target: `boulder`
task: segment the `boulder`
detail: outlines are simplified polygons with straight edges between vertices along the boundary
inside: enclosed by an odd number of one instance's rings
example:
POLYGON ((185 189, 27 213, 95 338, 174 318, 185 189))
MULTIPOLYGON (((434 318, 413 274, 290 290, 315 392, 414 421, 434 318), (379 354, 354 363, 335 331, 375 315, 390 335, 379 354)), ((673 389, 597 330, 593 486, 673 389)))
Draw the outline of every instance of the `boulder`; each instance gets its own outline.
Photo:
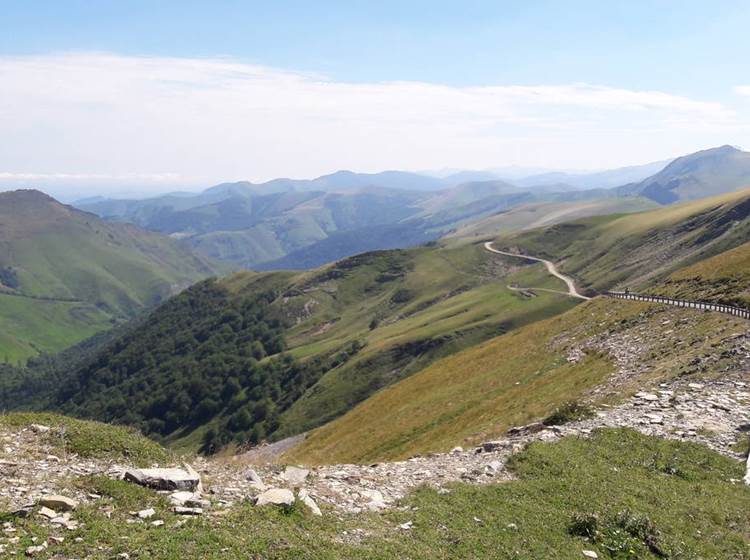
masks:
POLYGON ((306 489, 301 489, 298 493, 297 498, 304 504, 309 508, 314 515, 318 516, 322 516, 322 512, 317 505, 306 489))
POLYGON ((262 493, 256 498, 255 505, 258 506, 269 505, 267 504, 289 507, 293 505, 295 500, 293 492, 287 489, 272 488, 262 493))
POLYGON ((170 502, 173 506, 203 507, 207 504, 207 501, 202 499, 199 494, 187 491, 181 491, 170 494, 169 498, 170 502))
POLYGON ((39 501, 40 505, 57 511, 70 511, 75 509, 78 505, 77 501, 67 497, 59 495, 49 495, 41 497, 39 501))
POLYGON ((365 498, 370 501, 366 504, 367 509, 376 510, 385 508, 386 506, 383 494, 379 491, 370 489, 360 490, 360 495, 365 498))
POLYGON ((200 484, 200 476, 194 471, 190 472, 186 470, 175 468, 153 468, 149 469, 134 469, 126 470, 124 474, 124 479, 137 484, 158 490, 196 490, 200 484))
POLYGON ((49 519, 53 519, 58 516, 57 512, 51 509, 44 506, 42 506, 39 511, 38 514, 49 519))
POLYGON ((258 474, 254 469, 251 468, 246 471, 245 476, 246 480, 248 480, 251 487, 260 492, 265 491, 267 487, 266 486, 258 474))
POLYGON ((307 478, 310 472, 308 469, 301 468, 292 466, 287 466, 282 476, 291 486, 296 487, 302 486, 307 478))

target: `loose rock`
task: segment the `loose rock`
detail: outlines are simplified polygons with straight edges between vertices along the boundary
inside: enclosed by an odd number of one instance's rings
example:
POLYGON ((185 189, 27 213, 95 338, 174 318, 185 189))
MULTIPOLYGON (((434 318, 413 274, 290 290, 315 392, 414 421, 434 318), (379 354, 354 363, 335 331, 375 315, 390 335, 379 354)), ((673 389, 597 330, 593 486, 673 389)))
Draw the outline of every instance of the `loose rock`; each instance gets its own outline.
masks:
POLYGON ((78 507, 78 503, 77 501, 67 497, 59 495, 49 495, 42 497, 39 501, 40 505, 56 510, 63 511, 72 511, 78 507))
POLYGON ((193 490, 197 489, 200 483, 200 478, 197 473, 175 468, 153 468, 151 469, 133 469, 125 471, 124 475, 124 479, 137 484, 159 490, 193 490))
POLYGON ((266 491, 261 494, 256 498, 255 505, 258 506, 269 505, 267 504, 284 506, 288 507, 293 505, 295 500, 294 494, 290 490, 274 488, 266 491))
POLYGON ((292 466, 287 466, 282 476, 291 486, 296 487, 302 486, 307 478, 310 472, 308 469, 301 468, 292 466))

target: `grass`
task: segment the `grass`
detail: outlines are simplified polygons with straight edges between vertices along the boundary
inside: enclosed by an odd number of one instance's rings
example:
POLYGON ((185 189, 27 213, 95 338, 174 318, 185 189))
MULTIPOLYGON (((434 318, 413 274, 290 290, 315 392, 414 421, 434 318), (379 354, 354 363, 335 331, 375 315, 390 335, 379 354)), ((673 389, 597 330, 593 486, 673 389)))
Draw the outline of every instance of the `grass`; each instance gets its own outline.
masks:
POLYGON ((503 233, 547 226, 564 221, 572 220, 590 216, 639 212, 657 207, 656 203, 644 198, 636 197, 612 198, 598 200, 577 202, 553 202, 524 204, 479 220, 462 227, 451 233, 446 237, 451 243, 462 244, 471 243, 478 239, 491 238, 503 233))
POLYGON ((619 285, 642 286, 655 282, 676 270, 738 246, 745 242, 750 234, 750 223, 746 219, 750 202, 750 191, 746 190, 703 200, 633 214, 590 217, 519 233, 503 235, 494 241, 497 248, 517 247, 531 254, 548 258, 559 263, 562 271, 575 277, 583 287, 595 290, 609 289, 619 285))
MULTIPOLYGON (((506 268, 494 269, 496 260, 481 247, 447 248, 434 246, 363 254, 317 270, 295 273, 238 273, 220 281, 237 297, 273 286, 283 294, 272 304, 272 311, 290 325, 285 332, 289 353, 302 361, 334 354, 357 342, 363 347, 356 355, 326 373, 281 415, 281 430, 274 437, 283 437, 314 428, 343 414, 378 390, 413 374, 435 361, 500 334, 569 309, 577 302, 561 294, 541 292, 539 297, 529 299, 506 288, 506 268)), ((169 443, 180 449, 197 449, 205 426, 186 434, 181 433, 169 443)), ((546 275, 538 274, 538 282, 547 281, 546 275)))
POLYGON ((148 466, 154 463, 165 463, 174 457, 169 451, 131 428, 75 419, 51 413, 9 413, 0 415, 0 427, 15 428, 38 424, 49 426, 51 430, 47 434, 47 442, 59 453, 63 455, 73 454, 86 458, 94 458, 124 461, 140 466, 148 466))
POLYGON ((0 337, 0 360, 13 364, 22 363, 27 359, 42 352, 51 353, 59 351, 112 326, 112 316, 94 305, 85 303, 74 303, 33 299, 10 295, 0 294, 0 329, 3 333, 0 337))
POLYGON ((39 192, 2 193, 0 204, 0 220, 3 224, 2 252, 0 269, 11 270, 16 280, 11 286, 3 286, 2 290, 16 295, 0 295, 0 332, 11 334, 0 338, 0 361, 8 354, 9 361, 17 361, 39 353, 59 351, 111 326, 111 321, 129 318, 138 310, 153 305, 177 290, 214 273, 214 264, 197 257, 178 243, 164 236, 140 230, 130 225, 107 223, 91 215, 59 204, 39 192))
POLYGON ((671 275, 662 283, 651 290, 655 293, 676 298, 718 302, 743 306, 750 306, 750 243, 746 243, 737 247, 679 270, 671 275))
MULTIPOLYGON (((140 559, 223 558, 294 559, 487 558, 527 560, 545 558, 580 560, 583 550, 595 550, 601 559, 745 559, 750 557, 750 489, 738 482, 744 465, 697 445, 656 439, 625 430, 603 430, 588 439, 567 438, 555 444, 533 444, 509 462, 519 480, 488 486, 453 485, 446 495, 424 487, 406 499, 398 509, 379 514, 336 515, 328 509, 317 519, 298 506, 288 512, 244 504, 218 514, 179 521, 157 494, 127 483, 94 477, 80 478, 79 485, 104 497, 74 514, 82 523, 78 530, 66 533, 64 543, 50 547, 38 557, 112 558, 123 552, 140 559), (153 506, 165 526, 157 527, 133 519, 129 512, 153 506), (412 522, 411 530, 399 530, 399 524, 412 522)), ((20 541, 6 557, 21 557, 32 536, 44 539, 51 531, 34 516, 14 521, 20 541)))
MULTIPOLYGON (((568 351, 595 337, 616 341, 646 340, 632 359, 640 366, 646 366, 640 374, 629 374, 610 396, 597 397, 603 402, 613 402, 638 390, 645 384, 658 383, 679 376, 710 376, 700 365, 701 357, 716 354, 721 342, 744 328, 744 322, 731 317, 603 298, 596 298, 563 314, 525 326, 437 361, 411 376, 378 392, 343 416, 311 432, 303 443, 285 455, 288 461, 306 463, 370 462, 388 459, 403 459, 412 455, 447 450, 456 445, 473 444, 502 434, 510 427, 544 419, 568 402, 589 398, 593 388, 609 378, 618 368, 607 355, 590 348, 579 361, 568 361, 568 351), (667 333, 654 338, 653 332, 667 333)), ((721 372, 723 365, 717 362, 710 371, 721 372)))

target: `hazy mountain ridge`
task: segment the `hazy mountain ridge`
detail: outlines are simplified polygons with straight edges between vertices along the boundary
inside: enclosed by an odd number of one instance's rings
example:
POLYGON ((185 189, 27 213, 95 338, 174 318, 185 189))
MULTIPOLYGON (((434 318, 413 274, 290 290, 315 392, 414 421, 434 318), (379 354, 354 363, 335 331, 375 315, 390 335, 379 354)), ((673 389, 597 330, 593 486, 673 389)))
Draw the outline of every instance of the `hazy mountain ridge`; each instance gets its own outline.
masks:
POLYGON ((623 194, 636 194, 648 197, 661 204, 669 204, 680 201, 694 200, 750 187, 750 153, 731 146, 724 146, 696 152, 676 159, 659 172, 637 183, 621 187, 618 191, 623 194))

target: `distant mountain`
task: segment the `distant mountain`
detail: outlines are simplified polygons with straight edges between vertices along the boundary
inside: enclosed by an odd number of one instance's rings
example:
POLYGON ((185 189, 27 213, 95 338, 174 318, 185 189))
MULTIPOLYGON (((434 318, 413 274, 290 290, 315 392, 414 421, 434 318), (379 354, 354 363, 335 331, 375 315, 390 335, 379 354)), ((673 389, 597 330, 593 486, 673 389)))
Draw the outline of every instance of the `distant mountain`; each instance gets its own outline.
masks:
POLYGON ((522 187, 549 186, 555 185, 558 190, 564 190, 561 185, 568 185, 569 188, 582 189, 609 188, 618 187, 625 184, 640 181, 660 171, 671 161, 667 160, 647 164, 586 173, 550 172, 536 174, 513 180, 515 184, 522 187))
POLYGON ((657 173, 639 182, 621 187, 618 191, 622 194, 637 194, 651 199, 661 204, 669 204, 680 201, 698 199, 738 190, 750 186, 750 153, 742 151, 734 147, 727 145, 720 147, 701 151, 678 158, 657 173))
POLYGON ((60 350, 118 322, 133 317, 139 310, 152 306, 196 281, 227 269, 193 253, 189 248, 162 235, 145 231, 133 225, 109 223, 92 214, 64 205, 36 189, 0 193, 0 360, 16 361, 43 352, 60 350))
POLYGON ((97 200, 80 206, 111 221, 132 222, 144 228, 169 234, 182 240, 203 255, 230 261, 244 267, 257 269, 314 267, 364 251, 411 246, 435 239, 468 222, 521 204, 543 200, 568 201, 616 196, 613 192, 605 190, 580 191, 566 186, 553 185, 524 188, 499 180, 465 182, 437 190, 428 190, 441 183, 449 184, 468 175, 439 179, 401 172, 389 172, 367 175, 343 171, 309 181, 279 179, 260 185, 245 182, 221 184, 191 196, 168 195, 142 200, 97 200))
MULTIPOLYGON (((508 181, 494 178, 495 171, 460 171, 440 177, 397 171, 368 174, 341 171, 309 180, 277 179, 261 184, 247 182, 223 183, 192 195, 177 193, 141 200, 97 200, 81 203, 80 207, 112 221, 131 222, 144 228, 170 234, 206 256, 230 261, 242 267, 258 269, 315 267, 363 251, 411 246, 438 238, 470 223, 524 204, 537 203, 579 203, 622 197, 640 197, 639 208, 645 198, 662 204, 685 198, 701 197, 738 188, 750 181, 746 153, 727 147, 682 157, 667 165, 661 162, 591 173, 551 172, 508 181)), ((593 209, 584 204, 580 216, 593 209)))

